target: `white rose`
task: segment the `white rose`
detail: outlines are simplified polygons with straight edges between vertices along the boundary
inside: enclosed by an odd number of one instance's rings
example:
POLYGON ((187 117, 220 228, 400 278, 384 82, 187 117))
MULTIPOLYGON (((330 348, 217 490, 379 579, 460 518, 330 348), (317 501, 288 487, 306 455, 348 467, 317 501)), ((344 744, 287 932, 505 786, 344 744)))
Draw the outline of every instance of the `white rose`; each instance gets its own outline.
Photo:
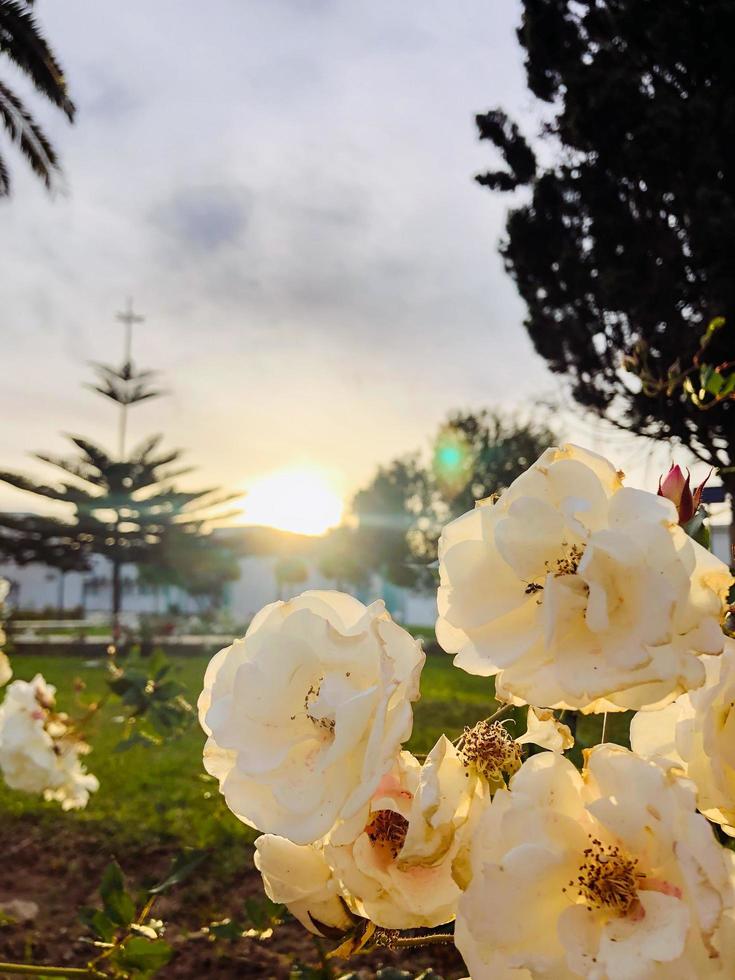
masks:
POLYGON ((575 741, 570 728, 557 720, 552 711, 529 707, 527 714, 527 731, 515 741, 520 745, 531 743, 554 752, 563 752, 573 747, 575 741))
POLYGON ((549 449, 494 502, 491 497, 444 529, 439 546, 441 584, 438 595, 437 639, 446 651, 457 654, 455 663, 472 674, 495 676, 498 696, 515 703, 593 711, 636 709, 661 705, 703 682, 704 674, 699 654, 718 654, 722 648, 721 616, 732 577, 724 564, 688 537, 678 525, 676 507, 666 498, 622 486, 620 476, 607 460, 573 446, 549 449))
POLYGON ((217 777, 228 806, 242 821, 262 831, 280 835, 300 844, 309 844, 325 836, 337 821, 352 818, 368 801, 412 730, 412 702, 418 698, 419 677, 425 658, 420 643, 393 622, 380 601, 367 607, 347 594, 310 591, 290 601, 270 604, 255 617, 245 637, 214 656, 207 670, 199 703, 200 723, 209 737, 203 754, 206 770, 217 777))
POLYGON ((315 845, 297 845, 284 838, 271 835, 263 835, 256 840, 254 862, 262 876, 266 894, 272 901, 284 904, 308 931, 316 935, 322 935, 318 925, 345 930, 351 925, 351 919, 341 895, 340 887, 324 857, 322 847, 315 845))
POLYGON ((704 687, 681 697, 661 711, 653 713, 643 712, 637 714, 631 724, 631 745, 638 754, 680 770, 696 784, 699 809, 711 820, 721 825, 726 833, 735 837, 735 640, 727 638, 723 656, 704 658, 707 678, 704 687))
POLYGON ((4 686, 12 678, 13 672, 8 658, 5 653, 0 651, 0 687, 4 686))
POLYGON ((58 801, 65 810, 84 807, 88 801, 90 793, 96 791, 99 785, 97 779, 86 771, 78 756, 89 750, 87 744, 70 736, 65 725, 50 714, 55 700, 55 688, 47 684, 40 674, 30 682, 16 680, 8 686, 0 711, 0 769, 8 786, 13 789, 31 793, 43 794, 46 799, 58 801))
POLYGON ((454 746, 442 735, 422 766, 409 752, 403 752, 392 772, 384 778, 369 805, 361 815, 358 827, 344 825, 337 828, 325 846, 325 857, 341 882, 351 907, 360 915, 385 928, 402 929, 436 926, 454 919, 458 900, 469 876, 469 847, 472 829, 487 798, 479 780, 471 776, 454 746))
POLYGON ((460 901, 454 940, 475 980, 494 980, 499 962, 507 969, 526 968, 533 977, 599 980, 692 980, 707 976, 730 976, 732 966, 717 955, 720 927, 733 901, 730 867, 725 849, 718 844, 708 823, 696 810, 692 786, 619 746, 602 745, 590 750, 582 775, 564 756, 544 752, 529 759, 512 779, 508 790, 499 789, 480 821, 472 849, 473 878, 460 901))

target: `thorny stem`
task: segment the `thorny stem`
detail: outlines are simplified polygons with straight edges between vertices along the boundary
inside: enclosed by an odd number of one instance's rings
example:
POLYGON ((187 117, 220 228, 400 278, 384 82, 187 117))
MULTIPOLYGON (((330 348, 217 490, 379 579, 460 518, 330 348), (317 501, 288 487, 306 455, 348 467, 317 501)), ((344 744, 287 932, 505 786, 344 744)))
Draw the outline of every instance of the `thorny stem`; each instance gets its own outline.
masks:
POLYGON ((9 962, 0 962, 0 975, 11 974, 18 974, 47 977, 74 977, 95 978, 108 976, 90 968, 57 967, 38 964, 24 964, 9 962))
POLYGON ((515 707, 512 703, 507 703, 499 708, 493 715, 486 719, 487 723, 491 723, 496 721, 500 718, 511 711, 515 707))
POLYGON ((334 977, 334 972, 331 964, 328 959, 326 951, 323 943, 319 937, 313 936, 314 944, 318 953, 321 965, 325 976, 331 979, 334 977))
MULTIPOLYGON (((91 970, 97 964, 114 954, 132 936, 132 929, 128 927, 121 939, 115 940, 111 946, 107 948, 89 964, 91 970)), ((154 895, 149 897, 135 921, 134 925, 142 925, 149 916, 157 897, 154 895)), ((108 975, 98 972, 90 972, 84 975, 101 977, 108 975)))
POLYGON ((454 942, 453 934, 449 933, 437 933, 423 936, 410 937, 406 936, 401 936, 391 939, 390 948, 407 948, 446 944, 450 944, 454 942))

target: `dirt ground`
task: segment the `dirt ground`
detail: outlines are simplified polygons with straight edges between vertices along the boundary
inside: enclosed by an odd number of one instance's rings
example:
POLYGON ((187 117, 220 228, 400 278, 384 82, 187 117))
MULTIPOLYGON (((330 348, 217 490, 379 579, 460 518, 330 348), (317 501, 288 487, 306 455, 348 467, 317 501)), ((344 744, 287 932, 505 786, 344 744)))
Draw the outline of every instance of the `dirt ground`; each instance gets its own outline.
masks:
MULTIPOLYGON (((27 820, 5 821, 0 829, 0 904, 14 899, 31 900, 40 908, 36 919, 30 924, 9 923, 0 928, 0 960, 66 966, 83 966, 90 957, 90 947, 82 938, 89 935, 78 919, 79 907, 100 905, 97 891, 103 870, 114 856, 125 873, 131 894, 144 883, 164 879, 175 851, 162 846, 115 854, 107 842, 67 828, 50 832, 47 827, 27 820)), ((270 940, 213 940, 201 935, 201 927, 224 917, 241 915, 244 901, 251 896, 262 897, 261 879, 252 866, 236 868, 208 879, 206 860, 188 881, 158 898, 153 914, 167 923, 166 940, 176 949, 173 959, 156 976, 179 980, 241 978, 259 978, 263 980, 287 980, 293 959, 307 965, 316 965, 319 957, 310 937, 294 920, 282 924, 270 940)), ((355 970, 368 979, 381 967, 392 966, 417 973, 429 967, 448 980, 466 976, 467 972, 452 946, 396 952, 382 950, 339 965, 338 973, 355 970)))

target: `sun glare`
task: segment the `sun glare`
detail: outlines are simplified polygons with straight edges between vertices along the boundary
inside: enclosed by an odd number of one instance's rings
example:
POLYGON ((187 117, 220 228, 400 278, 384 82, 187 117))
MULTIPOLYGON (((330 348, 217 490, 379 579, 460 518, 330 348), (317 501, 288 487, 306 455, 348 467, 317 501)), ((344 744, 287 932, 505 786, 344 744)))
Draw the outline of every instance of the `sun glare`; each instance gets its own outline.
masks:
POLYGON ((340 523, 344 507, 343 500, 331 484, 328 476, 315 468, 303 467, 278 471, 262 478, 252 484, 243 500, 241 522, 251 525, 264 525, 301 534, 317 535, 340 523))

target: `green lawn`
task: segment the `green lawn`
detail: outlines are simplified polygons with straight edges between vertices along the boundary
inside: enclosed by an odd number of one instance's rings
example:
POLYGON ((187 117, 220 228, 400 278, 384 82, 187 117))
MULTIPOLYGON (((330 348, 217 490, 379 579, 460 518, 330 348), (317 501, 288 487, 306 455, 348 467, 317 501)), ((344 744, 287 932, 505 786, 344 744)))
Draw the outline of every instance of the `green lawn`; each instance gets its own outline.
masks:
MULTIPOLYGON (((204 737, 195 721, 185 734, 158 747, 137 746, 125 752, 114 751, 123 734, 118 704, 108 704, 97 717, 90 739, 93 749, 88 758, 89 769, 99 777, 101 786, 85 810, 65 815, 64 820, 80 829, 88 827, 116 847, 155 844, 213 848, 224 861, 231 861, 253 841, 255 834, 232 816, 224 804, 214 781, 203 772, 201 757, 204 737)), ((497 706, 492 696, 492 681, 468 675, 454 666, 449 655, 429 655, 422 677, 422 697, 415 707, 414 733, 408 747, 419 754, 428 751, 442 732, 454 739, 464 726, 489 715, 497 706)), ((29 679, 38 671, 57 687, 58 706, 72 713, 77 697, 89 702, 106 690, 104 664, 73 656, 28 656, 13 657, 15 677, 29 679), (81 695, 74 693, 78 679, 86 686, 81 695)), ((50 833, 59 822, 59 806, 7 789, 0 779, 0 815, 30 815, 48 825, 50 833)), ((196 702, 207 660, 204 656, 174 659, 174 673, 185 687, 192 705, 196 702)), ((570 755, 580 765, 582 746, 596 744, 600 739, 602 719, 598 716, 578 718, 578 743, 570 755)), ((628 717, 610 715, 607 727, 607 739, 626 743, 628 717)), ((518 711, 511 731, 524 731, 524 711, 518 711)))
MULTIPOLYGON (((65 819, 80 827, 92 826, 112 842, 121 845, 159 840, 197 847, 215 847, 220 853, 252 842, 254 834, 230 814, 220 796, 215 782, 205 775, 200 762, 204 736, 195 722, 186 734, 159 747, 135 747, 125 752, 113 751, 122 736, 117 706, 113 703, 102 709, 90 737, 93 750, 88 757, 88 767, 99 777, 101 786, 85 810, 65 815, 65 819)), ((415 710, 414 734, 409 747, 417 752, 426 752, 444 730, 453 739, 465 725, 488 715, 494 708, 491 683, 485 679, 472 677, 453 667, 450 657, 442 655, 429 656, 422 677, 422 696, 415 710)), ((105 691, 105 667, 76 656, 45 657, 28 655, 12 658, 16 678, 30 679, 38 671, 57 687, 58 707, 70 710, 78 696, 74 690, 76 678, 87 686, 80 696, 87 702, 105 691)), ((30 814, 53 823, 59 816, 58 806, 5 788, 0 779, 0 819, 8 812, 19 816, 30 814)), ((196 703, 207 658, 192 657, 174 660, 175 675, 186 687, 190 701, 196 703)))

